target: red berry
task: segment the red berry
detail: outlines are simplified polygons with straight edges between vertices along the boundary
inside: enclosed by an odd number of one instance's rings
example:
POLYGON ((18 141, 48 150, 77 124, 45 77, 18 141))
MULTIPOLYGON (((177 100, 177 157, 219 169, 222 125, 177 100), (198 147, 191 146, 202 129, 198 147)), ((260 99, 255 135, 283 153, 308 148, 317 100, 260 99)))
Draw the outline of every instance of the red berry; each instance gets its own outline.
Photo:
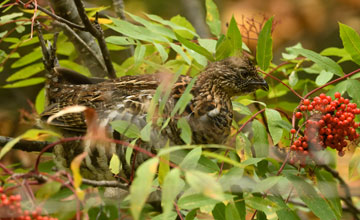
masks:
POLYGON ((322 93, 318 96, 322 99, 325 99, 326 97, 327 96, 323 93, 322 93))
POLYGON ((340 98, 341 96, 340 92, 335 92, 334 96, 336 97, 334 98, 340 98))
POLYGON ((312 106, 314 105, 308 105, 307 108, 308 111, 312 111, 314 107, 312 106))
POLYGON ((302 117, 302 113, 300 112, 296 112, 295 116, 297 119, 301 119, 302 117))
POLYGON ((307 110, 307 106, 303 105, 301 105, 300 108, 301 111, 306 111, 307 110))
POLYGON ((304 99, 303 104, 305 105, 309 105, 310 104, 310 100, 308 99, 304 99))
POLYGON ((295 134, 296 132, 296 130, 295 129, 291 129, 290 132, 291 134, 295 134))

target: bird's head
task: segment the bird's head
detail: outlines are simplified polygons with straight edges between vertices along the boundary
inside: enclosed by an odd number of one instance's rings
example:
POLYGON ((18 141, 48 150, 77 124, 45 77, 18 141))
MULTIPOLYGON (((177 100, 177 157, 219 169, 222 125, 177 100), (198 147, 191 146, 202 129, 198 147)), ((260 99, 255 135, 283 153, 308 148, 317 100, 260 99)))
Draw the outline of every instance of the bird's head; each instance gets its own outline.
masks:
POLYGON ((269 90, 269 87, 267 83, 257 72, 256 68, 252 63, 247 57, 244 55, 240 57, 230 57, 223 60, 212 63, 208 66, 205 70, 208 79, 212 79, 219 89, 223 90, 225 92, 230 96, 244 95, 253 92, 258 89, 269 90))

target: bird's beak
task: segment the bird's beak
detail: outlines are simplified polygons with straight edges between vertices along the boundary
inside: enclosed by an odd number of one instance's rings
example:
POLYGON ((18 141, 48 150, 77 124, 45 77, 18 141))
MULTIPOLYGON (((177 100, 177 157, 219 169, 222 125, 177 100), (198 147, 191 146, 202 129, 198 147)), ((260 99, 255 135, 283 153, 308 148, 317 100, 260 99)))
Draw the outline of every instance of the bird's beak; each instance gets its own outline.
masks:
POLYGON ((267 83, 263 78, 261 81, 257 81, 259 80, 249 82, 250 85, 255 85, 264 90, 264 91, 268 91, 269 89, 269 87, 267 83))

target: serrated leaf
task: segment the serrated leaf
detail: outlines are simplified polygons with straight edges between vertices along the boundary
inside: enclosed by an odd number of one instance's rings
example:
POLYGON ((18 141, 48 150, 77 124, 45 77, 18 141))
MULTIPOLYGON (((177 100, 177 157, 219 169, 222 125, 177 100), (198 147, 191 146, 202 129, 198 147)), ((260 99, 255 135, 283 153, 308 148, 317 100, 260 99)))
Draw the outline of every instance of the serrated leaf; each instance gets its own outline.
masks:
POLYGON ((317 77, 315 81, 315 83, 319 86, 323 85, 330 81, 333 77, 334 74, 331 72, 327 72, 329 71, 322 70, 318 76, 317 77))
POLYGON ((183 160, 179 165, 182 169, 186 170, 195 169, 200 158, 201 157, 202 151, 201 147, 197 147, 195 148, 189 152, 183 160))
POLYGON ((44 88, 40 90, 36 98, 35 103, 35 108, 37 113, 39 114, 43 112, 45 108, 45 90, 44 88))
POLYGON ((117 120, 110 122, 110 123, 113 128, 114 129, 121 134, 122 134, 130 138, 135 138, 140 137, 140 132, 139 128, 135 125, 128 121, 122 120, 117 120))
POLYGON ((345 50, 349 53, 353 60, 353 61, 359 65, 360 65, 360 37, 358 33, 352 28, 346 25, 339 22, 340 34, 345 50))
POLYGON ((138 167, 136 172, 136 176, 134 179, 130 188, 130 208, 132 215, 135 220, 138 220, 140 216, 141 211, 151 191, 152 187, 152 183, 156 173, 158 164, 158 158, 151 158, 143 163, 138 167))
POLYGON ((162 189, 162 194, 161 203, 163 210, 164 220, 168 219, 166 218, 171 211, 173 207, 173 203, 178 195, 184 187, 185 185, 184 181, 182 180, 180 176, 181 172, 178 168, 174 168, 166 175, 162 189))
POLYGON ((236 21, 234 17, 235 16, 232 16, 228 29, 226 37, 229 39, 232 46, 232 55, 235 56, 241 55, 242 47, 242 37, 236 21))
POLYGON ((109 167, 110 171, 114 174, 115 174, 115 175, 120 173, 120 160, 117 154, 113 153, 113 154, 110 160, 109 167))
POLYGON ((182 130, 180 136, 183 141, 187 144, 191 144, 192 138, 192 133, 191 128, 189 124, 185 118, 180 118, 177 123, 177 127, 182 130))
POLYGON ((204 173, 196 170, 192 170, 190 171, 186 171, 185 173, 185 177, 188 184, 193 188, 195 192, 199 192, 212 199, 223 201, 224 199, 224 195, 221 187, 214 177, 209 174, 204 173))
POLYGON ((296 48, 292 47, 294 48, 288 48, 287 50, 294 54, 301 55, 309 59, 320 66, 320 67, 326 71, 331 72, 339 76, 342 76, 343 74, 342 68, 336 62, 329 58, 321 55, 313 51, 301 48, 296 48))
POLYGON ((168 58, 168 54, 162 45, 157 43, 153 43, 159 53, 163 63, 165 63, 168 58))
POLYGON ((266 71, 270 65, 273 56, 272 51, 272 40, 271 33, 273 20, 273 16, 271 18, 267 20, 259 34, 258 41, 256 49, 256 57, 257 63, 262 70, 266 71))
POLYGON ((18 80, 25 79, 38 73, 43 70, 44 70, 44 65, 41 63, 37 63, 30 65, 24 68, 23 68, 9 76, 6 80, 8 82, 18 80))
POLYGON ((255 120, 252 122, 252 126, 254 133, 254 145, 256 156, 257 157, 267 157, 269 152, 269 145, 267 133, 265 128, 264 125, 257 120, 255 120))
POLYGON ((300 198, 315 215, 321 219, 338 219, 337 217, 326 201, 318 195, 313 186, 308 183, 305 181, 300 177, 290 174, 285 174, 288 180, 292 183, 296 190, 300 198))
POLYGON ((190 41, 175 33, 176 37, 179 41, 180 42, 185 46, 190 49, 206 57, 208 60, 213 61, 214 61, 214 58, 210 52, 206 49, 201 46, 190 41))
POLYGON ((283 129, 282 128, 278 126, 277 122, 282 120, 281 116, 279 112, 275 110, 266 108, 268 109, 265 110, 266 117, 268 124, 269 129, 273 142, 274 145, 278 144, 281 139, 283 133, 283 129))
POLYGON ((212 34, 216 36, 219 36, 221 32, 221 24, 219 12, 217 7, 213 0, 206 0, 206 22, 208 25, 212 34))
POLYGON ((35 77, 33 78, 27 79, 15 82, 16 83, 8 84, 1 87, 3 88, 16 88, 30 86, 38 84, 43 83, 46 79, 42 77, 35 77))

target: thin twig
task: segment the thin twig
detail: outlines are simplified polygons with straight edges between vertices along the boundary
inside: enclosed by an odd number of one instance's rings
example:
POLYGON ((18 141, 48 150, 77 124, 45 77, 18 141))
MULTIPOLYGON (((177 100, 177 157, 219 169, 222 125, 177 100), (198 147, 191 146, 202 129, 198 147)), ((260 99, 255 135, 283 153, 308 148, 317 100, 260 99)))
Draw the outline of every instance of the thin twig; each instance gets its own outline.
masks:
MULTIPOLYGON (((41 11, 58 21, 66 24, 73 28, 74 28, 85 31, 85 27, 72 22, 65 19, 59 16, 58 16, 50 11, 38 5, 37 4, 37 9, 41 11)), ((23 3, 21 0, 17 1, 24 7, 27 7, 27 9, 35 9, 35 6, 33 2, 31 2, 28 4, 23 3)))
POLYGON ((97 16, 96 14, 95 25, 92 24, 86 14, 84 6, 81 0, 74 0, 74 2, 77 8, 77 10, 82 21, 86 29, 86 31, 90 32, 98 41, 104 60, 105 64, 106 65, 109 78, 116 78, 116 76, 115 71, 110 58, 110 54, 105 41, 103 32, 100 25, 97 21, 97 16))

